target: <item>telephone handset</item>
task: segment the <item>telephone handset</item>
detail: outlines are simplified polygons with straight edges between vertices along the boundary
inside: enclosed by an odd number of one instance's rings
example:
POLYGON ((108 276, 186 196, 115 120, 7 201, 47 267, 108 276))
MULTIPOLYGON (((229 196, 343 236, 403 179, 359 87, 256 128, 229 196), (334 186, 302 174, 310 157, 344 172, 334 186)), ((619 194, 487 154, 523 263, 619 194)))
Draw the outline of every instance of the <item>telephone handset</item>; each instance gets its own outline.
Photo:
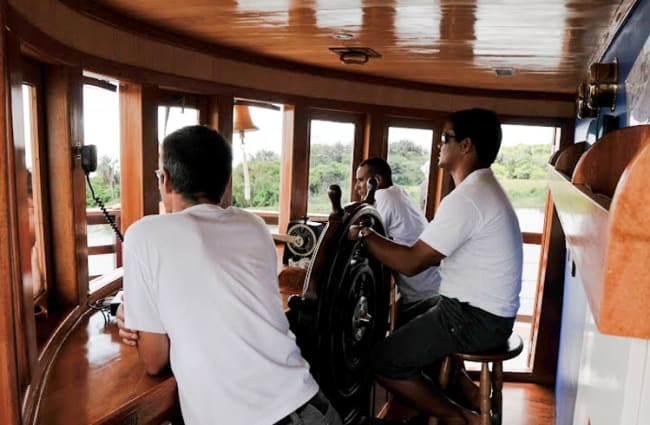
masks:
POLYGON ((97 205, 101 210, 106 220, 120 241, 123 242, 123 237, 112 216, 108 212, 102 200, 95 195, 90 179, 89 174, 97 170, 97 151, 95 145, 85 145, 81 147, 81 164, 85 174, 87 183, 91 193, 91 195, 97 205))

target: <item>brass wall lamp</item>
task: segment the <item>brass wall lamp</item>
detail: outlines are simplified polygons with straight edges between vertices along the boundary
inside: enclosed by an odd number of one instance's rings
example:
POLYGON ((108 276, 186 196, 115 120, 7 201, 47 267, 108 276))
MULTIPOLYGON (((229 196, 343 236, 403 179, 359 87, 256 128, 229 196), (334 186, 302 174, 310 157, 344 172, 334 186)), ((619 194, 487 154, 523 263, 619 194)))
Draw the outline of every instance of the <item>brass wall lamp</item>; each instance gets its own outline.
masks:
POLYGON ((615 58, 613 63, 595 63, 591 65, 589 73, 589 83, 587 89, 587 97, 589 105, 592 109, 604 108, 609 107, 611 111, 615 111, 618 88, 618 60, 615 58))
POLYGON ((577 115, 579 119, 588 118, 592 118, 598 116, 598 108, 593 109, 590 105, 589 99, 587 99, 587 95, 588 91, 586 82, 583 82, 578 85, 578 95, 576 101, 576 105, 577 115))

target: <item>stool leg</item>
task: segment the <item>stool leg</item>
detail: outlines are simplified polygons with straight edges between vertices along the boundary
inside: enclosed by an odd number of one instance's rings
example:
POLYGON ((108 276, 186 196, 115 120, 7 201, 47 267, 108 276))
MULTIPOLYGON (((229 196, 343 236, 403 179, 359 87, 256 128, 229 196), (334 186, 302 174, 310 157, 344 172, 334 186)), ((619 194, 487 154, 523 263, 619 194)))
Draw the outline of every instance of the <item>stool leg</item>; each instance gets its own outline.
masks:
POLYGON ((501 425, 502 421, 502 397, 503 375, 503 369, 501 361, 495 361, 493 364, 492 378, 493 390, 493 409, 496 416, 498 420, 497 424, 501 425))
POLYGON ((489 369, 488 362, 482 362, 480 377, 480 386, 479 390, 480 396, 480 417, 481 415, 480 424, 483 425, 490 425, 490 410, 491 404, 490 400, 491 382, 490 373, 489 369))
MULTIPOLYGON (((443 391, 448 387, 450 377, 452 364, 451 357, 447 356, 443 361, 439 373, 439 383, 440 387, 443 391)), ((439 420, 435 417, 429 417, 428 421, 428 425, 439 425, 439 420)))
POLYGON ((439 385, 442 390, 446 390, 449 384, 450 377, 452 365, 451 357, 447 356, 444 360, 441 366, 439 374, 439 385))

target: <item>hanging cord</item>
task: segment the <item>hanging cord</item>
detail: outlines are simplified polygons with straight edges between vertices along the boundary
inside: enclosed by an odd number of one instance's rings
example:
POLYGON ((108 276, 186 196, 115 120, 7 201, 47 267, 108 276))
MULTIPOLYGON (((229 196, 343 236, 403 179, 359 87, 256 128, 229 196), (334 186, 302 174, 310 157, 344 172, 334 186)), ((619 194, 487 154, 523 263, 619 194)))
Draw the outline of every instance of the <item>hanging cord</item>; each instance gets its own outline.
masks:
POLYGON ((101 210, 106 220, 109 224, 113 230, 115 234, 119 239, 122 243, 124 241, 123 237, 112 216, 108 212, 103 202, 100 198, 96 196, 90 180, 89 173, 86 173, 86 178, 92 197, 98 206, 101 210))

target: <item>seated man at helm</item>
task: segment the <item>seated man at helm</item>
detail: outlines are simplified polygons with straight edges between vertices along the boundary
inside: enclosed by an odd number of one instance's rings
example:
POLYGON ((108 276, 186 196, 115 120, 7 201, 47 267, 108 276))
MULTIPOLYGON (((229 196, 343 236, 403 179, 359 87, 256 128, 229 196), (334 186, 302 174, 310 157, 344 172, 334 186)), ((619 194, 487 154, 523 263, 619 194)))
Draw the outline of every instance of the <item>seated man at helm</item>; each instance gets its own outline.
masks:
POLYGON ((448 169, 456 188, 443 199, 434 218, 427 226, 417 241, 410 246, 398 244, 363 226, 350 226, 348 237, 353 240, 363 239, 369 251, 380 261, 392 269, 404 274, 413 275, 433 265, 440 264, 441 284, 435 305, 400 328, 376 346, 372 355, 377 380, 398 397, 430 416, 439 417, 447 425, 479 424, 478 414, 451 401, 431 382, 424 378, 422 372, 424 368, 452 353, 483 351, 503 344, 511 335, 519 304, 521 282, 523 247, 518 221, 513 208, 490 168, 498 153, 502 137, 500 121, 493 112, 481 109, 472 109, 453 113, 444 128, 438 166, 448 169))
POLYGON ((277 254, 270 234, 260 218, 236 207, 220 208, 219 203, 231 175, 232 154, 230 146, 218 132, 203 126, 189 126, 170 134, 163 141, 160 169, 156 172, 162 199, 169 214, 146 216, 129 227, 124 242, 124 279, 125 303, 118 313, 119 333, 128 344, 137 346, 148 373, 155 375, 170 365, 177 382, 182 415, 187 425, 202 425, 218 423, 233 425, 311 424, 341 425, 341 420, 309 372, 309 365, 302 357, 282 307, 277 280, 277 254))
MULTIPOLYGON (((403 188, 393 183, 391 166, 383 159, 378 157, 371 157, 361 162, 356 171, 355 190, 362 199, 366 196, 368 180, 373 177, 377 180, 377 189, 375 193, 375 207, 382 218, 387 235, 395 242, 409 246, 416 242, 428 222, 423 213, 403 188)), ((430 266, 412 277, 400 273, 396 274, 395 278, 402 297, 399 322, 403 323, 411 318, 410 312, 420 311, 439 290, 440 278, 437 266, 430 266)))

